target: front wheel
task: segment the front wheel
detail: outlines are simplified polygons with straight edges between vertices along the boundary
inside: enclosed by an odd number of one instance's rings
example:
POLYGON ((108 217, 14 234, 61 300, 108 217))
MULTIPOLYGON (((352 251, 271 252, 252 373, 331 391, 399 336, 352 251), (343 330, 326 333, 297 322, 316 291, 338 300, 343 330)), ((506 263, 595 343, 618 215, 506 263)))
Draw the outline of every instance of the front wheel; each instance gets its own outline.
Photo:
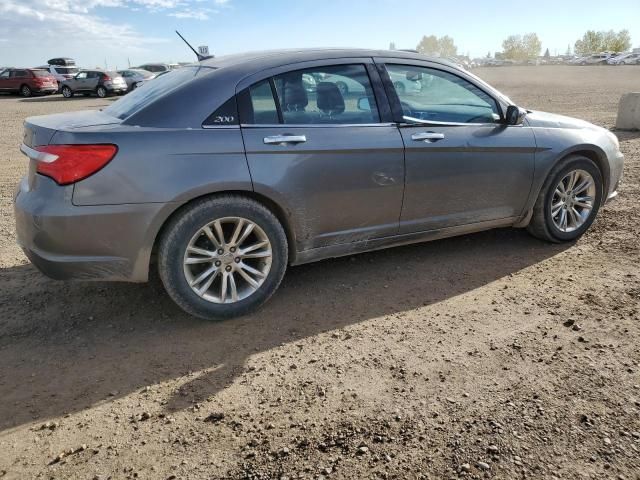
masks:
POLYGON ((166 227, 160 241, 158 256, 159 275, 169 296, 186 312, 204 319, 218 319, 234 317, 246 314, 256 309, 269 299, 277 289, 285 273, 288 256, 288 248, 286 236, 282 226, 274 215, 260 203, 241 196, 227 195, 198 201, 186 207, 175 216, 166 227))
POLYGON ((582 156, 571 156, 560 162, 550 173, 542 188, 534 207, 533 214, 528 230, 531 234, 541 239, 557 243, 575 240, 585 233, 595 219, 603 198, 603 182, 600 170, 593 160, 582 156))

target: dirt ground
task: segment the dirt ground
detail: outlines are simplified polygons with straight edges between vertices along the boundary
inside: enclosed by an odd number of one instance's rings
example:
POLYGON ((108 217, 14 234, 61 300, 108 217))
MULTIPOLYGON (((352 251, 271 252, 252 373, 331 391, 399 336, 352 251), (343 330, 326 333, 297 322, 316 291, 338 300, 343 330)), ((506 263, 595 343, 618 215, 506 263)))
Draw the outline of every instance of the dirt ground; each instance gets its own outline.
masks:
MULTIPOLYGON (((92 98, 67 100, 57 97, 26 99, 0 96, 0 479, 131 479, 304 478, 385 479, 498 478, 567 479, 590 478, 640 479, 640 133, 618 133, 627 162, 619 199, 602 210, 594 227, 575 245, 549 245, 529 237, 526 231, 505 229, 290 268, 278 293, 262 311, 245 318, 218 323, 203 322, 183 314, 166 296, 156 275, 149 284, 61 283, 47 279, 30 266, 16 244, 11 195, 27 164, 18 151, 25 116, 100 107, 109 101, 92 98)), ((576 116, 612 128, 620 95, 640 88, 640 68, 516 67, 478 70, 479 74, 523 106, 576 116)))

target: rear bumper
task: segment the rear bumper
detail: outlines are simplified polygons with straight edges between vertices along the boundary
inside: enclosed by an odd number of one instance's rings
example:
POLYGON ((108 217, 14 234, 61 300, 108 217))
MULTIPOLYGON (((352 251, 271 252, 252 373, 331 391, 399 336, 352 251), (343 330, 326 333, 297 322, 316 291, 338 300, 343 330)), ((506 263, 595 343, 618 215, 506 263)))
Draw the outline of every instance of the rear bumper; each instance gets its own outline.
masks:
POLYGON ((32 89, 33 92, 38 93, 45 93, 49 94, 51 93, 55 93, 58 91, 58 87, 36 87, 32 89))
POLYGON ((36 174, 35 187, 30 190, 26 180, 22 181, 16 195, 14 208, 18 243, 32 263, 43 273, 51 278, 63 280, 75 279, 144 282, 148 277, 148 266, 151 250, 159 227, 156 223, 165 204, 138 204, 79 207, 72 204, 71 199, 73 187, 60 187, 48 178, 36 174))

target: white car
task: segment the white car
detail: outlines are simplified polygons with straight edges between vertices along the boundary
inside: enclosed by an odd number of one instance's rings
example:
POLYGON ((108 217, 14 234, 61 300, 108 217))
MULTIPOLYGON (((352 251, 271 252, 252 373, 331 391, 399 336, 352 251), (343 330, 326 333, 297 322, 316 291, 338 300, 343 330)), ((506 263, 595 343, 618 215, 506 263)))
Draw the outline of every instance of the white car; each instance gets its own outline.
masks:
POLYGON ((46 66, 37 67, 37 68, 46 70, 54 76, 59 85, 61 85, 63 81, 73 78, 80 70, 75 66, 44 65, 46 66))
POLYGON ((636 65, 640 63, 640 53, 626 53, 628 54, 623 54, 613 58, 609 60, 608 64, 617 65, 636 65))

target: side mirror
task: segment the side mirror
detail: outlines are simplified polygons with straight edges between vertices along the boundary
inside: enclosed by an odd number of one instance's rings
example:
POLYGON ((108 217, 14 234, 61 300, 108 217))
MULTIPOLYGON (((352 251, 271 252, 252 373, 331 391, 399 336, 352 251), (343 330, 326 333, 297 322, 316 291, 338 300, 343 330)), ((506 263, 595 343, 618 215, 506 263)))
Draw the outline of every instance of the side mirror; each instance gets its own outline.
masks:
POLYGON ((507 125, 514 125, 512 126, 522 125, 526 116, 526 110, 522 109, 519 107, 514 105, 510 105, 507 109, 506 116, 506 121, 507 125))
POLYGON ((361 97, 360 99, 359 97, 357 104, 357 108, 362 111, 371 111, 371 108, 368 97, 361 97))

